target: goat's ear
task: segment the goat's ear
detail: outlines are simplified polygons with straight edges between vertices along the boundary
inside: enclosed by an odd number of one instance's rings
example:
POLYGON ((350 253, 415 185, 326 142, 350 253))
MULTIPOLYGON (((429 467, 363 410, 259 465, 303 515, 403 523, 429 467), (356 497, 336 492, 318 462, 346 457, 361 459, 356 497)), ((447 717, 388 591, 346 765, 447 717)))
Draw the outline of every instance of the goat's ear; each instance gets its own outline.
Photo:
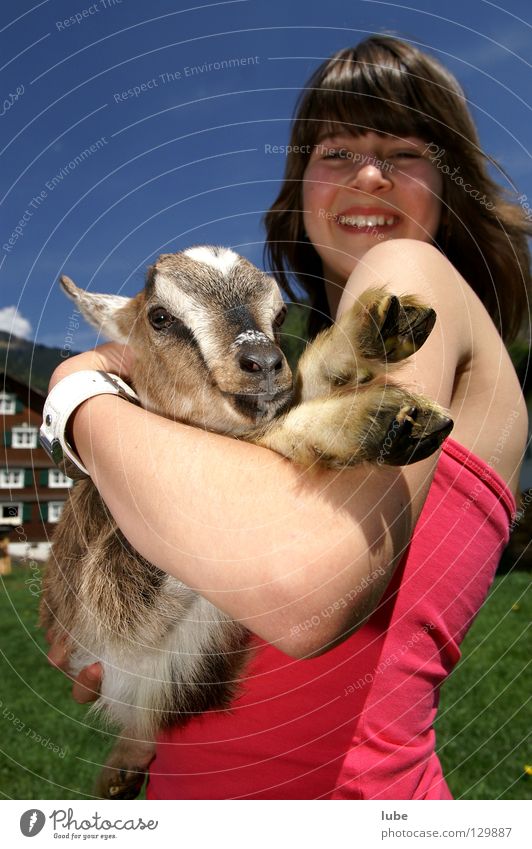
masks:
POLYGON ((60 283, 65 293, 76 303, 76 307, 86 320, 90 324, 100 331, 107 338, 113 341, 124 343, 128 343, 128 337, 120 328, 121 311, 131 304, 131 298, 121 296, 91 293, 80 288, 68 277, 64 275, 60 279, 60 283))

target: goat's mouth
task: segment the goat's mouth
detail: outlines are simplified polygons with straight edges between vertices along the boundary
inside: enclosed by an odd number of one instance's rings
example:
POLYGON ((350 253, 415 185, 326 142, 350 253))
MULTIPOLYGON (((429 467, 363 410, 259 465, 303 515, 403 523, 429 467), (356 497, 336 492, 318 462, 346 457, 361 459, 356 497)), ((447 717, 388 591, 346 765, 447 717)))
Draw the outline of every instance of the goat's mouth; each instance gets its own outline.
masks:
POLYGON ((253 393, 224 393, 228 399, 232 402, 237 411, 253 421, 262 420, 269 420, 282 413, 290 407, 292 399, 292 389, 285 390, 272 393, 265 392, 253 393))

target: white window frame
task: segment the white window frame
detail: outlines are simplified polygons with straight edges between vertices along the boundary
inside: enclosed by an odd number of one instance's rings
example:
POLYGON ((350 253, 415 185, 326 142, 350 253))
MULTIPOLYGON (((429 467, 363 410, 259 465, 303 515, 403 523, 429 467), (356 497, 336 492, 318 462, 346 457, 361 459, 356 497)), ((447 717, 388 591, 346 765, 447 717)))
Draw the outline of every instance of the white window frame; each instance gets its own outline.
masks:
POLYGON ((66 475, 58 469, 48 469, 48 488, 70 488, 73 484, 73 480, 66 475))
POLYGON ((38 447, 38 428, 31 426, 21 426, 12 428, 11 434, 12 432, 11 448, 21 448, 32 449, 38 447), (27 436, 31 436, 31 442, 29 443, 20 439, 27 436))
POLYGON ((25 486, 25 469, 0 469, 0 488, 21 489, 25 486))
POLYGON ((63 501, 48 501, 47 504, 47 521, 50 523, 56 523, 59 521, 65 502, 63 501))
POLYGON ((11 415, 16 413, 16 403, 17 399, 16 395, 10 393, 0 392, 0 414, 11 415))
POLYGON ((7 517, 0 516, 0 525, 9 525, 11 526, 22 525, 23 517, 23 502, 0 502, 0 515, 3 511, 5 507, 10 509, 17 508, 17 516, 7 517))

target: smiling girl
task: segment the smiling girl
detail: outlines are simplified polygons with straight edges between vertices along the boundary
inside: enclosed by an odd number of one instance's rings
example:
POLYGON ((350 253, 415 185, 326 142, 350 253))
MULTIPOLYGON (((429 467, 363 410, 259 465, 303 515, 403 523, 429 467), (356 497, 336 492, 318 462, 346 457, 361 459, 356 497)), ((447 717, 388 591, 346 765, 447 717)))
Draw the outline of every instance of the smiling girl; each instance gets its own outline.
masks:
MULTIPOLYGON (((527 431, 526 407, 503 341, 514 337, 526 308, 529 271, 525 216, 490 179, 463 93, 454 78, 431 57, 392 37, 373 37, 321 64, 302 93, 293 126, 285 177, 279 195, 266 216, 267 247, 274 275, 291 295, 290 273, 307 292, 313 307, 311 333, 335 319, 369 287, 385 283, 394 294, 414 293, 435 308, 438 321, 427 343, 400 370, 401 383, 449 408, 456 427, 438 455, 403 469, 358 467, 338 473, 323 470, 310 475, 267 450, 165 420, 109 395, 93 397, 78 407, 71 424, 76 447, 124 535, 145 558, 186 583, 251 630, 256 651, 231 713, 212 711, 162 735, 150 772, 148 798, 203 799, 450 799, 435 748, 434 722, 439 688, 460 657, 459 645, 487 594, 508 536, 527 431), (490 200, 483 205, 448 174, 459 168, 464 181, 490 200), (448 171, 431 161, 434 145, 440 153, 448 171)), ((98 368, 128 376, 128 350, 112 343, 70 360, 55 372, 52 383, 79 369, 98 368)), ((73 691, 80 702, 94 697, 99 678, 97 665, 81 673, 73 691)), ((58 643, 51 650, 51 661, 64 668, 67 659, 58 643)))

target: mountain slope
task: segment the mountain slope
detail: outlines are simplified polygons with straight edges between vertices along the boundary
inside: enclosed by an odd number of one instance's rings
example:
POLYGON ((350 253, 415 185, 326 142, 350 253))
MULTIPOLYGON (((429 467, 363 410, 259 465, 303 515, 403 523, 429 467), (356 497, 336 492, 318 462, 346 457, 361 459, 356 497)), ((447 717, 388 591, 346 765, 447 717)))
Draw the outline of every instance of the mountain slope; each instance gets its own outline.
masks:
POLYGON ((46 393, 50 376, 57 365, 65 359, 61 355, 61 349, 49 347, 14 336, 4 331, 0 331, 0 370, 42 392, 46 393))

